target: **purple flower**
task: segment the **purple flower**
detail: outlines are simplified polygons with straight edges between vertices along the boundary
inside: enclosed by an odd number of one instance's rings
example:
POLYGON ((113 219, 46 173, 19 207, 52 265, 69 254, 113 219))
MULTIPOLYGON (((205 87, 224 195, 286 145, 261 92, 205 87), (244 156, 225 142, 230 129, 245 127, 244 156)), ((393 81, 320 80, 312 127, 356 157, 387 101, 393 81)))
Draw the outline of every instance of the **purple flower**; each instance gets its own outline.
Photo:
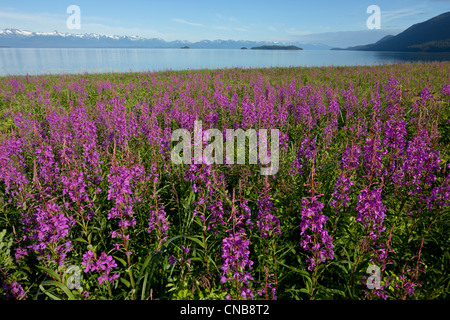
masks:
POLYGON ((328 235, 325 225, 328 217, 320 213, 324 207, 324 204, 318 201, 315 196, 311 198, 306 197, 302 199, 302 207, 300 210, 301 217, 300 230, 301 230, 300 234, 302 238, 300 245, 306 251, 312 254, 307 260, 309 265, 307 270, 315 270, 318 264, 325 262, 327 258, 332 259, 334 258, 334 254, 332 241, 332 237, 328 235))
POLYGON ((374 188, 373 190, 369 190, 366 188, 361 191, 358 197, 358 200, 356 208, 357 212, 357 216, 355 220, 362 223, 364 227, 369 229, 369 235, 373 240, 377 238, 377 236, 387 228, 383 226, 385 215, 386 208, 383 204, 381 198, 382 188, 374 188))
MULTIPOLYGON (((22 219, 27 240, 31 241, 31 244, 27 246, 27 249, 36 251, 47 258, 47 259, 56 261, 61 265, 62 265, 67 254, 71 249, 71 241, 67 240, 66 238, 69 234, 70 229, 76 221, 71 217, 67 217, 61 212, 61 208, 56 204, 48 201, 44 206, 40 205, 36 206, 32 215, 28 216, 24 214, 22 219)), ((21 251, 22 255, 25 252, 21 251)))
POLYGON ((347 147, 344 152, 342 157, 341 164, 342 173, 339 177, 335 185, 334 191, 332 195, 331 207, 335 208, 338 213, 340 205, 348 207, 350 199, 349 194, 354 183, 354 181, 350 178, 357 169, 359 165, 359 157, 361 153, 360 147, 353 144, 352 143, 351 147, 347 147))
POLYGON ((431 186, 436 180, 435 172, 440 169, 439 163, 440 161, 439 150, 432 150, 430 146, 431 143, 429 135, 427 130, 422 130, 419 135, 415 136, 412 141, 410 141, 405 152, 405 159, 402 168, 404 174, 401 182, 405 185, 410 186, 409 194, 412 196, 422 193, 422 181, 428 186, 431 186))
POLYGON ((118 237, 129 240, 129 235, 126 234, 128 228, 135 227, 136 223, 134 216, 133 205, 142 199, 139 193, 140 189, 139 185, 144 181, 149 180, 145 175, 145 171, 142 165, 135 165, 130 168, 123 166, 119 166, 113 165, 110 170, 110 174, 108 177, 109 186, 107 199, 113 201, 114 205, 110 210, 108 214, 108 219, 118 219, 119 232, 113 230, 112 235, 114 237, 118 237))
POLYGON ((39 170, 38 175, 42 186, 49 190, 55 189, 59 180, 59 165, 55 160, 55 156, 53 153, 53 148, 49 145, 42 145, 44 146, 39 146, 35 149, 36 159, 39 166, 39 170))
POLYGON ((6 275, 6 277, 5 281, 2 281, 2 289, 6 294, 6 299, 9 300, 22 300, 27 298, 27 296, 22 286, 14 279, 10 276, 6 275))
POLYGON ((86 187, 87 185, 83 178, 83 171, 73 170, 69 172, 69 177, 65 176, 61 176, 61 182, 63 186, 62 192, 64 196, 67 194, 72 201, 76 203, 82 202, 84 201, 89 202, 89 197, 87 196, 86 187))
POLYGON ((25 173, 22 172, 22 168, 25 166, 24 159, 22 155, 22 148, 23 148, 21 139, 10 139, 0 143, 0 181, 4 181, 6 188, 4 193, 10 194, 11 197, 14 197, 18 195, 20 191, 24 190, 25 186, 29 183, 25 173))
POLYGON ((366 169, 367 176, 373 173, 375 177, 380 176, 382 167, 382 156, 388 152, 386 150, 382 150, 381 145, 381 140, 374 138, 367 138, 366 143, 363 147, 363 164, 366 169))
POLYGON ((96 258, 94 253, 90 250, 83 255, 82 265, 85 266, 84 272, 96 272, 102 274, 97 278, 99 285, 100 285, 108 281, 110 281, 113 285, 115 280, 119 277, 119 274, 115 273, 111 275, 110 274, 113 268, 117 267, 117 263, 115 261, 112 256, 108 256, 106 253, 102 252, 100 257, 96 258))
POLYGON ((230 233, 227 238, 223 239, 222 246, 222 254, 223 264, 221 267, 222 272, 221 283, 238 281, 242 286, 239 287, 239 291, 242 297, 252 299, 254 295, 251 290, 247 286, 253 279, 249 271, 252 269, 253 262, 249 258, 250 252, 249 250, 250 240, 245 238, 245 234, 242 229, 234 234, 230 233))
POLYGON ((281 231, 279 218, 278 218, 272 213, 273 209, 273 204, 270 200, 271 196, 269 192, 270 192, 270 188, 269 184, 267 180, 265 180, 263 193, 257 202, 258 209, 257 221, 256 223, 258 227, 262 237, 266 238, 269 234, 272 229, 275 235, 281 235, 281 231))
POLYGON ((83 253, 83 258, 82 265, 86 267, 85 268, 84 272, 86 273, 90 271, 94 272, 97 271, 97 267, 95 261, 95 256, 93 251, 89 250, 84 254, 83 253))
POLYGON ((290 174, 293 175, 297 173, 301 176, 303 172, 302 169, 307 164, 307 160, 313 158, 315 153, 316 143, 315 139, 311 140, 311 139, 307 137, 301 142, 300 150, 298 151, 297 155, 293 160, 291 164, 291 167, 290 174))
POLYGON ((330 204, 330 206, 335 208, 338 210, 337 208, 339 204, 348 207, 349 205, 350 198, 348 194, 351 189, 351 185, 352 187, 354 185, 354 181, 350 180, 350 178, 344 175, 341 175, 338 179, 337 183, 336 181, 334 192, 332 194, 333 199, 332 200, 330 204))
POLYGON ((149 228, 148 228, 147 232, 150 233, 156 230, 158 241, 159 248, 161 246, 163 242, 167 240, 167 235, 169 227, 164 206, 162 204, 155 210, 150 210, 150 216, 148 220, 149 224, 149 228))
POLYGON ((175 255, 171 255, 168 260, 169 261, 169 265, 172 267, 175 263, 177 261, 175 257, 173 256, 175 255))

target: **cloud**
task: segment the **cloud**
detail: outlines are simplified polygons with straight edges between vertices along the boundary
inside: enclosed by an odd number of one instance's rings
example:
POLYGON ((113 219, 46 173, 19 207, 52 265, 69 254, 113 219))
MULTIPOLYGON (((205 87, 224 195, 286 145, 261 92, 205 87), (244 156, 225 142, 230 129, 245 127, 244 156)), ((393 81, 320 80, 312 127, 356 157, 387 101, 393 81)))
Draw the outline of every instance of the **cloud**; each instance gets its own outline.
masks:
POLYGON ((223 14, 216 13, 215 16, 214 21, 219 22, 219 21, 222 22, 236 22, 236 19, 233 17, 228 17, 221 15, 223 14))
POLYGON ((381 10, 381 19, 382 23, 388 22, 394 20, 410 16, 420 15, 426 13, 426 12, 423 7, 419 8, 404 8, 396 10, 386 11, 381 10))
POLYGON ((203 24, 191 22, 183 19, 173 18, 174 19, 170 19, 175 22, 189 25, 193 26, 202 27, 206 27, 203 24))
POLYGON ((286 40, 301 42, 306 43, 320 43, 335 47, 345 48, 351 46, 367 44, 373 43, 377 41, 383 37, 387 35, 395 35, 399 33, 404 30, 392 29, 379 29, 377 30, 347 31, 333 32, 318 33, 296 36, 286 40))
POLYGON ((249 28, 250 27, 244 26, 240 27, 234 27, 233 30, 238 31, 244 32, 248 32, 250 31, 249 28))
POLYGON ((230 27, 226 26, 213 26, 213 29, 222 30, 227 30, 227 31, 231 29, 230 27))
POLYGON ((301 30, 295 29, 297 28, 286 28, 284 31, 289 34, 294 35, 295 35, 299 36, 312 34, 312 32, 311 31, 301 30))
POLYGON ((68 15, 57 14, 43 13, 30 14, 24 13, 19 13, 11 11, 0 11, 0 19, 9 20, 13 20, 23 22, 28 22, 45 23, 45 24, 52 23, 61 23, 61 22, 65 23, 66 19, 67 19, 68 15))

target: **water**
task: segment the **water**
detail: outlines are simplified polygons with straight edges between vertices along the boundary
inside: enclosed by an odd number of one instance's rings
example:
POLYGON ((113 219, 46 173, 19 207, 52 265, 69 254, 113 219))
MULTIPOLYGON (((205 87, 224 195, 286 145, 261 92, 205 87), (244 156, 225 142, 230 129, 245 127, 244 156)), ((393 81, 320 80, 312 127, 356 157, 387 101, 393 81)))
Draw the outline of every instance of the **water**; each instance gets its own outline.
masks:
POLYGON ((220 49, 99 49, 39 48, 0 48, 0 76, 9 75, 24 75, 72 73, 97 72, 160 71, 164 70, 209 69, 240 67, 247 68, 251 67, 302 66, 326 66, 330 65, 339 66, 384 64, 399 62, 434 61, 450 61, 450 53, 408 53, 318 50, 288 51, 220 49))

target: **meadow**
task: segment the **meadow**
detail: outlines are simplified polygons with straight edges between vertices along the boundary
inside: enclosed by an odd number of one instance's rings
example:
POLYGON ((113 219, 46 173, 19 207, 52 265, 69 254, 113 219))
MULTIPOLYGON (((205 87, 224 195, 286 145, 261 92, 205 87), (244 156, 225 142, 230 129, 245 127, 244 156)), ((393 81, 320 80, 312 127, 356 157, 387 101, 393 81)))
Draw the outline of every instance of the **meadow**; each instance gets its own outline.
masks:
POLYGON ((366 66, 292 68, 230 69, 70 75, 12 76, 0 77, 0 265, 1 299, 96 299, 134 300, 139 299, 278 299, 283 300, 334 299, 360 300, 365 299, 449 299, 450 221, 450 61, 366 66), (171 161, 171 132, 181 128, 193 132, 195 120, 202 120, 203 129, 256 129, 279 129, 279 170, 273 175, 261 175, 262 163, 228 164, 176 164, 171 161))

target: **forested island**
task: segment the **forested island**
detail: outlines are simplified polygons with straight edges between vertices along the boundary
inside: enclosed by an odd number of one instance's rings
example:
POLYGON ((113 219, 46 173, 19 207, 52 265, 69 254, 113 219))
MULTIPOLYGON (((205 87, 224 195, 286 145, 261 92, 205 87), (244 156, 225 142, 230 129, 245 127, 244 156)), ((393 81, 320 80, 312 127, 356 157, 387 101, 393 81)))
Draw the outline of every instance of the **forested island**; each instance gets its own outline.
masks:
POLYGON ((277 45, 262 45, 264 46, 253 47, 250 49, 257 50, 303 50, 302 48, 292 45, 285 46, 277 45))

